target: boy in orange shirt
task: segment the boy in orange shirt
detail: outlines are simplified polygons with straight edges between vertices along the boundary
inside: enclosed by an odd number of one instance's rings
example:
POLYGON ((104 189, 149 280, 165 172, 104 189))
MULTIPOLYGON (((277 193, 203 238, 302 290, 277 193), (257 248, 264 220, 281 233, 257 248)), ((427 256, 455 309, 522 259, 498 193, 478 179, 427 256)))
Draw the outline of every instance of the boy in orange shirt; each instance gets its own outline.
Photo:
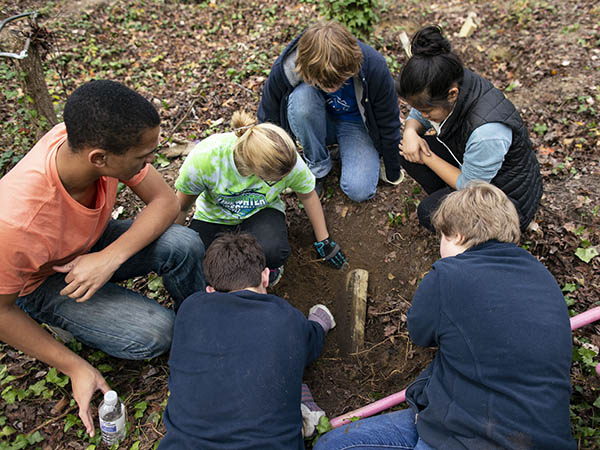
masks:
POLYGON ((144 359, 159 355, 170 349, 174 312, 141 295, 117 285, 116 282, 155 271, 161 276, 177 307, 191 293, 204 289, 202 267, 203 245, 196 233, 178 225, 171 225, 179 210, 175 195, 151 164, 158 143, 160 118, 151 103, 127 87, 113 81, 100 80, 87 83, 75 90, 66 103, 63 123, 53 127, 0 182, 0 340, 60 370, 71 378, 73 393, 79 407, 79 415, 88 433, 94 436, 94 427, 89 406, 90 400, 96 390, 107 391, 109 387, 98 370, 50 336, 36 322, 43 322, 66 330, 80 341, 114 356, 129 359, 144 359), (146 205, 134 220, 112 220, 111 215, 115 202, 119 179, 129 186, 146 205))

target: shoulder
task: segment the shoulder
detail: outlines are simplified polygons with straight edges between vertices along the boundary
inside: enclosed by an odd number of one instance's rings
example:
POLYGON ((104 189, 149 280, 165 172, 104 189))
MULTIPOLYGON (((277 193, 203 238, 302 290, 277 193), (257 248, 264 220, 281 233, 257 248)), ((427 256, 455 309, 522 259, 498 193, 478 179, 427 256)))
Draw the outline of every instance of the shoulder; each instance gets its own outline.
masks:
POLYGON ((379 63, 383 62, 385 65, 385 59, 383 55, 372 47, 370 45, 366 44, 359 40, 358 42, 364 58, 375 63, 379 63))
POLYGON ((367 76, 370 74, 381 73, 386 73, 391 78, 387 64, 384 56, 376 50, 370 46, 359 41, 358 41, 363 55, 363 59, 362 68, 367 76))
POLYGON ((510 127, 502 123, 498 122, 491 122, 481 125, 474 129, 469 138, 480 140, 496 139, 509 140, 509 142, 512 138, 512 131, 510 127))

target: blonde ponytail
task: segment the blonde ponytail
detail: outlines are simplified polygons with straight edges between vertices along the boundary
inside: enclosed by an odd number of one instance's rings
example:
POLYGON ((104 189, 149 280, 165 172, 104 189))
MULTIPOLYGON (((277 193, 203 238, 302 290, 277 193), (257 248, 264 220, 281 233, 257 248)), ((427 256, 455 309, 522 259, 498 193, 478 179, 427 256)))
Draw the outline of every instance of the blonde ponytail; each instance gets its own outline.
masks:
POLYGON ((249 176, 253 174, 266 181, 279 181, 293 169, 297 160, 297 150, 294 142, 288 134, 282 128, 270 123, 263 123, 254 125, 255 119, 244 111, 236 111, 232 117, 231 124, 238 139, 234 149, 234 158, 237 169, 242 176, 249 176))
POLYGON ((231 125, 234 132, 238 138, 242 136, 247 130, 249 128, 257 122, 251 115, 244 111, 237 111, 232 114, 231 125))

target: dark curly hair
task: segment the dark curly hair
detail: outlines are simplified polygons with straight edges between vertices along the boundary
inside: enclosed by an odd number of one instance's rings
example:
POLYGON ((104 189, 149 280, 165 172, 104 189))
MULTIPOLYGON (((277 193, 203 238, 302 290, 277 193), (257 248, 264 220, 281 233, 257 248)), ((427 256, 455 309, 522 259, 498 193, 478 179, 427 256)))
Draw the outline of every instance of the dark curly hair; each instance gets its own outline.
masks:
POLYGON ((447 98, 449 89, 455 84, 462 81, 464 73, 464 67, 459 57, 452 51, 450 42, 444 38, 440 28, 436 26, 428 26, 415 33, 411 42, 411 57, 396 80, 396 89, 399 96, 404 99, 412 101, 416 107, 433 107, 440 106, 445 107, 449 104, 447 98))
POLYGON ((160 123, 160 118, 154 106, 142 96, 120 83, 107 80, 96 80, 85 83, 75 90, 68 99, 64 110, 63 117, 66 126, 69 145, 75 152, 87 148, 99 148, 115 154, 122 154, 139 143, 141 135, 147 129, 157 127, 160 123))

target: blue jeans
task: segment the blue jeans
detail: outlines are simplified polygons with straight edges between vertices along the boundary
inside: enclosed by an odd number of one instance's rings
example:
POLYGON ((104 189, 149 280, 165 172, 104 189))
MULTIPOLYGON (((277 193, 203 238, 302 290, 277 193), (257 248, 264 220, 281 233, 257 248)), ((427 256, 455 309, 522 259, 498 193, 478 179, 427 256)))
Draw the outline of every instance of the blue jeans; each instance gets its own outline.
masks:
POLYGON ((337 450, 352 449, 371 450, 400 449, 433 450, 430 446, 421 440, 418 435, 415 423, 415 413, 410 409, 403 410, 356 421, 331 431, 320 437, 313 450, 337 450))
MULTIPOLYGON (((162 277, 164 285, 172 297, 177 309, 184 299, 195 292, 204 290, 205 284, 202 269, 204 250, 202 242, 196 233, 183 226, 172 225, 160 237, 126 261, 114 274, 112 278, 87 301, 80 303, 59 293, 65 286, 65 274, 59 273, 50 276, 33 293, 17 298, 17 305, 35 320, 67 330, 79 341, 113 356, 126 359, 143 359, 157 356, 169 350, 171 342, 175 313, 153 300, 114 283, 154 271, 162 277)), ((102 250, 115 240, 128 229, 132 222, 128 220, 112 220, 90 252, 102 250)))
POLYGON ((373 143, 363 122, 355 122, 338 120, 327 112, 325 93, 305 83, 300 83, 289 96, 287 109, 288 119, 292 131, 303 147, 304 157, 311 172, 318 178, 326 176, 332 168, 332 161, 326 145, 338 143, 342 169, 340 181, 341 190, 353 201, 361 202, 372 198, 375 194, 379 176, 379 154, 373 143))

